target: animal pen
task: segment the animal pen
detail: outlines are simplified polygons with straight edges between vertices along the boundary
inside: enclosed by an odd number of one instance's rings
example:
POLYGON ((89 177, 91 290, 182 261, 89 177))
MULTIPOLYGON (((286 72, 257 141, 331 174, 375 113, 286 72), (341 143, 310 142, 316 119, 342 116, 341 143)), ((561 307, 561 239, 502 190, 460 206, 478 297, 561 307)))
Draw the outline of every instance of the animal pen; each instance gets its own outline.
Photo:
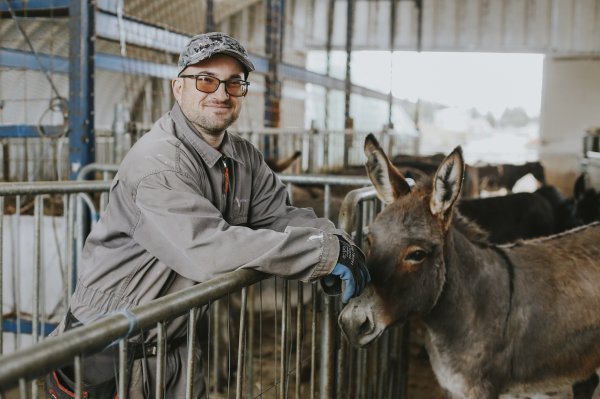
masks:
MULTIPOLYGON (((119 398, 126 398, 126 390, 128 337, 141 330, 158 327, 158 360, 164 360, 165 350, 164 332, 166 323, 180 315, 189 314, 188 337, 202 336, 200 344, 204 353, 205 374, 209 387, 209 397, 309 397, 332 398, 336 397, 383 398, 400 397, 405 390, 406 344, 406 330, 396 328, 367 350, 350 349, 340 335, 335 318, 340 306, 339 300, 321 295, 316 286, 282 280, 249 270, 240 270, 157 300, 126 312, 117 313, 49 340, 42 338, 53 326, 51 310, 66 307, 77 259, 78 215, 86 214, 75 208, 91 204, 101 214, 103 197, 111 183, 107 181, 49 183, 16 183, 0 188, 2 206, 10 202, 20 205, 24 198, 33 198, 33 216, 15 213, 1 215, 0 224, 20 224, 25 217, 33 218, 32 268, 33 288, 28 305, 24 293, 17 294, 16 311, 11 321, 15 327, 12 345, 16 350, 1 356, 0 385, 3 394, 18 387, 21 398, 37 397, 38 389, 36 379, 60 366, 73 363, 78 378, 82 358, 111 345, 118 345, 120 353, 119 382, 119 398), (43 268, 46 251, 45 241, 51 239, 45 227, 57 217, 56 213, 62 214, 59 228, 65 230, 65 239, 61 244, 64 261, 56 271, 43 268), (62 287, 62 295, 48 295, 51 287, 62 287), (31 344, 25 346, 24 337, 30 338, 31 344), (88 200, 80 201, 81 196, 87 196, 88 200), (50 299, 61 303, 50 303, 50 299)), ((381 207, 371 187, 351 191, 341 204, 339 227, 351 233, 357 245, 364 245, 365 230, 381 207)), ((356 185, 367 185, 367 178, 355 178, 283 176, 291 184, 356 185)), ((156 378, 157 387, 164 383, 163 369, 159 367, 156 378)), ((190 338, 187 353, 195 353, 197 341, 190 338)), ((11 279, 25 279, 28 272, 0 277, 11 279)), ((189 383, 187 395, 192 398, 194 387, 189 383)), ((80 379, 75 384, 80 389, 80 379)))

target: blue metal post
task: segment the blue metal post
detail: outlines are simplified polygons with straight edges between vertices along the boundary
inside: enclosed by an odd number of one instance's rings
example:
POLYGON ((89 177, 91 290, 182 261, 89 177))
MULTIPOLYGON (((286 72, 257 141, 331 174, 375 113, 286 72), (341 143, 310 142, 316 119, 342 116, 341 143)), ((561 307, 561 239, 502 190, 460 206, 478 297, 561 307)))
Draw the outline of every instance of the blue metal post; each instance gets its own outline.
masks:
POLYGON ((77 173, 82 167, 94 161, 94 149, 95 145, 94 134, 94 37, 94 8, 91 1, 81 0, 73 0, 69 7, 69 33, 70 37, 69 60, 69 133, 71 180, 76 179, 77 173))

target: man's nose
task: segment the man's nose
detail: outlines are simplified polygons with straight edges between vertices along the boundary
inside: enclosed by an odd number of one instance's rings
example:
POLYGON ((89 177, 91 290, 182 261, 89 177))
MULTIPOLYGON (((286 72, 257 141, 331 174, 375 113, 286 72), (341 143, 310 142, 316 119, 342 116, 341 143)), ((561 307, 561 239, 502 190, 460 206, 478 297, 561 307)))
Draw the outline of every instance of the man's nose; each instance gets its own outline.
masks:
POLYGON ((227 93, 226 88, 226 83, 221 81, 217 89, 213 94, 216 97, 220 99, 229 99, 230 95, 227 93))

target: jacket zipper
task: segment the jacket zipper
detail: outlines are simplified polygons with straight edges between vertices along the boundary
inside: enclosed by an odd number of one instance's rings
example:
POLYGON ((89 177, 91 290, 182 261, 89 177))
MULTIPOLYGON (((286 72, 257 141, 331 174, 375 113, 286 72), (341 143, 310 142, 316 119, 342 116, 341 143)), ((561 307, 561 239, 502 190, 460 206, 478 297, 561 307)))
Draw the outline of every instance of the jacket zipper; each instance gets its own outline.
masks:
POLYGON ((227 161, 225 156, 224 156, 220 159, 222 159, 224 170, 224 171, 223 192, 225 196, 226 197, 229 191, 229 170, 227 161))

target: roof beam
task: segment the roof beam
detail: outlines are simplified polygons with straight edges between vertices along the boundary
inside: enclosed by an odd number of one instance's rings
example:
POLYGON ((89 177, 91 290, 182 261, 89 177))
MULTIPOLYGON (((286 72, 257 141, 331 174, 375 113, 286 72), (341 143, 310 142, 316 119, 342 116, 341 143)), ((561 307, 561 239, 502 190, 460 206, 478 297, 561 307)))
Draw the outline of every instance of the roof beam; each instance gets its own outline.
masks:
MULTIPOLYGON (((101 10, 96 12, 95 18, 96 34, 100 37, 108 40, 121 41, 120 33, 124 35, 126 42, 138 46, 167 52, 173 54, 178 54, 187 43, 189 36, 169 31, 159 27, 125 18, 120 21, 118 17, 107 12, 101 10)), ((163 64, 103 53, 96 53, 96 67, 101 70, 152 76, 168 79, 174 77, 176 69, 174 65, 163 64)), ((68 73, 68 58, 38 53, 42 66, 38 63, 32 53, 12 49, 0 48, 0 65, 17 68, 26 68, 36 70, 45 69, 52 72, 68 73)), ((279 62, 277 66, 279 78, 283 80, 290 80, 313 84, 335 90, 345 91, 345 81, 322 74, 309 71, 302 67, 279 62)), ((353 84, 349 86, 352 93, 363 96, 388 101, 388 94, 372 90, 368 88, 353 84)), ((268 73, 268 61, 267 57, 254 54, 250 54, 250 58, 255 66, 257 73, 264 75, 268 73)), ((49 4, 59 5, 70 2, 66 0, 26 1, 21 0, 26 6, 49 4)), ((108 0, 100 0, 100 6, 109 5, 116 2, 108 0)), ((0 1, 0 5, 7 4, 0 1)))

